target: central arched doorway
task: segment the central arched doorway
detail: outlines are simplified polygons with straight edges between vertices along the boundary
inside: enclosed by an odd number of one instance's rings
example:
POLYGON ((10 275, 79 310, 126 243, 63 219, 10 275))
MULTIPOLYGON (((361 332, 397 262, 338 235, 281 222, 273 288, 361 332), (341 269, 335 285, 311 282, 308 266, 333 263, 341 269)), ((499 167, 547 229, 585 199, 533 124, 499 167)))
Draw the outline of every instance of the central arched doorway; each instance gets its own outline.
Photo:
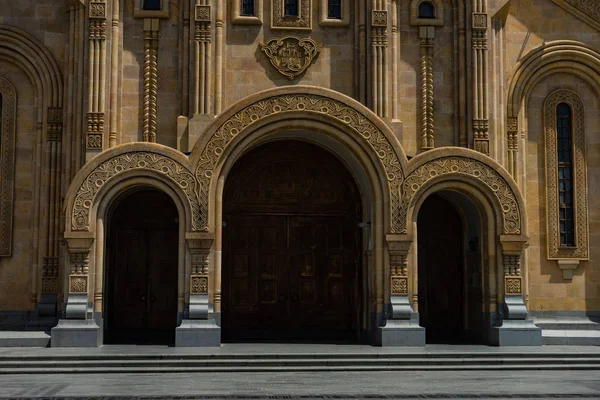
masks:
POLYGON ((177 317, 178 247, 178 211, 172 199, 162 191, 150 188, 145 188, 125 194, 119 199, 110 213, 106 242, 107 269, 105 279, 106 296, 105 311, 105 343, 162 344, 173 344, 177 317))
POLYGON ((359 225, 361 214, 361 198, 353 177, 342 163, 333 155, 320 147, 301 141, 286 140, 264 144, 246 153, 233 167, 227 179, 223 197, 223 231, 222 332, 224 340, 330 340, 338 341, 357 340, 360 314, 359 282, 361 251, 359 225))

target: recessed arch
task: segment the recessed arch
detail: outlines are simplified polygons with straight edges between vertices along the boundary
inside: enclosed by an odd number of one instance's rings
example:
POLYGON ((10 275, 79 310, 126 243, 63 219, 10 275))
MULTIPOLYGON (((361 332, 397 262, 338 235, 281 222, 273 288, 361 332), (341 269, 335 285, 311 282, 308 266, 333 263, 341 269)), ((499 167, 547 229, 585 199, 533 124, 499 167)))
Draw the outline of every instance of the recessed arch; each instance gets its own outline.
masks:
POLYGON ((284 122, 294 125, 288 128, 309 130, 317 124, 332 137, 337 138, 342 142, 351 142, 363 151, 366 156, 364 162, 370 164, 386 182, 385 187, 385 194, 388 205, 387 212, 390 216, 386 223, 388 232, 395 232, 398 228, 398 212, 400 201, 399 187, 403 179, 406 162, 406 157, 398 141, 386 125, 368 109, 353 99, 331 90, 308 86, 296 86, 271 89, 246 98, 223 113, 208 129, 203 138, 196 143, 191 155, 191 162, 196 168, 195 173, 198 183, 198 197, 200 204, 201 230, 214 230, 214 219, 209 216, 209 206, 215 198, 216 172, 233 151, 250 135, 258 129, 272 127, 278 123, 284 122))
POLYGON ((414 210, 417 203, 427 189, 440 182, 457 181, 463 182, 482 194, 488 199, 490 207, 494 211, 496 223, 501 234, 508 235, 526 235, 525 202, 515 182, 504 168, 492 159, 477 152, 469 149, 451 148, 440 148, 423 153, 410 161, 406 178, 402 185, 401 226, 403 233, 410 233, 415 217, 414 210))

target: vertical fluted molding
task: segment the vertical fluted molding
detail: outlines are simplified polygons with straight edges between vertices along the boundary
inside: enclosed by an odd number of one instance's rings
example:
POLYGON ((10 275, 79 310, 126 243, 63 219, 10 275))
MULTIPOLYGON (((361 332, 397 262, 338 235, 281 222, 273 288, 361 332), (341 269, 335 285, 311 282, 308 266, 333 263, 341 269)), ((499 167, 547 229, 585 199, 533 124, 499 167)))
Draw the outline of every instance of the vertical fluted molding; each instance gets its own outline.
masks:
POLYGON ((372 109, 379 117, 388 118, 388 84, 387 37, 388 18, 387 7, 387 3, 379 0, 374 0, 371 13, 371 33, 372 51, 371 55, 372 59, 372 63, 371 83, 372 109))
POLYGON ((181 46, 181 70, 182 74, 181 83, 181 93, 182 95, 180 115, 187 116, 189 112, 189 47, 190 29, 189 25, 190 21, 190 0, 182 0, 183 8, 183 24, 181 46))
POLYGON ((435 28, 432 26, 420 26, 420 92, 421 96, 420 103, 420 110, 421 150, 427 150, 435 147, 434 138, 435 140, 434 127, 434 99, 433 76, 433 43, 435 28))
POLYGON ((472 76, 473 98, 473 146, 475 150, 487 155, 489 155, 489 116, 488 93, 488 53, 487 24, 486 1, 476 0, 473 2, 472 25, 472 76))
MULTIPOLYGON (((215 27, 215 70, 214 113, 217 114, 221 114, 222 109, 223 66, 223 31, 224 9, 224 0, 216 0, 215 27)), ((210 50, 210 42, 208 45, 210 50)))
POLYGON ((391 11, 392 15, 392 24, 391 28, 392 42, 392 63, 391 67, 392 75, 392 96, 391 107, 392 109, 391 116, 393 120, 399 120, 399 111, 398 94, 399 90, 398 85, 398 77, 399 71, 398 62, 400 47, 399 41, 398 18, 398 0, 392 0, 392 7, 391 11))
POLYGON ((104 146, 104 131, 105 113, 106 63, 106 39, 107 9, 105 1, 90 1, 88 6, 89 16, 89 52, 88 57, 89 61, 88 68, 88 109, 87 120, 86 149, 93 151, 87 156, 92 157, 98 150, 102 150, 104 146))
POLYGON ((118 99, 119 77, 119 50, 120 28, 120 21, 119 17, 120 9, 120 0, 113 0, 112 5, 112 22, 111 45, 111 82, 110 105, 110 117, 109 140, 109 147, 113 147, 117 145, 118 117, 118 99))
POLYGON ((367 73, 368 69, 367 62, 367 5, 366 0, 359 0, 357 3, 357 7, 356 11, 358 16, 358 52, 356 74, 356 81, 358 85, 357 91, 358 95, 358 100, 363 104, 367 105, 367 81, 368 77, 367 73))
MULTIPOLYGON (((194 11, 195 30, 194 33, 195 58, 194 107, 194 114, 209 114, 213 113, 211 97, 212 97, 212 82, 213 78, 212 69, 211 23, 212 19, 211 10, 211 6, 207 4, 207 0, 197 0, 194 11)), ((215 105, 217 104, 215 95, 215 105)), ((216 49, 220 48, 217 44, 216 49)))
POLYGON ((157 101, 158 79, 157 63, 158 49, 158 43, 159 19, 144 19, 144 75, 143 79, 144 95, 143 130, 143 141, 148 142, 156 142, 157 126, 157 101))

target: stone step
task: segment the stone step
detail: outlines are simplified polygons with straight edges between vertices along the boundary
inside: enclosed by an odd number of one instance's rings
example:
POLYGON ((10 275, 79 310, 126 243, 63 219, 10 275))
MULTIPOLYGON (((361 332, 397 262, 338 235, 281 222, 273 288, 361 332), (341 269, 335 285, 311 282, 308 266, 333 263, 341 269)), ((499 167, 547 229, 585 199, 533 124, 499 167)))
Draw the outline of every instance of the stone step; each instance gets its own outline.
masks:
POLYGON ((44 332, 38 331, 0 331, 0 347, 47 347, 50 340, 50 336, 44 332))
POLYGON ((555 330, 549 329, 544 329, 542 332, 542 343, 545 345, 586 345, 600 346, 600 330, 589 330, 559 329, 555 330))
POLYGON ((535 325, 545 330, 593 330, 600 331, 600 323, 599 323, 585 319, 563 320, 559 320, 546 319, 542 320, 534 320, 535 325))

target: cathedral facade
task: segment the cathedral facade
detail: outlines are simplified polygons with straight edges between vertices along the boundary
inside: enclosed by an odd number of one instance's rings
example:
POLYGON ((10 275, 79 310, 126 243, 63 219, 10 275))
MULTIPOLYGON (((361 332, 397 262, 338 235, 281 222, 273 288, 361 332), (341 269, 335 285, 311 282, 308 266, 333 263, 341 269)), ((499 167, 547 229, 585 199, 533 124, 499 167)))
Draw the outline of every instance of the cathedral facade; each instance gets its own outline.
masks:
POLYGON ((52 346, 98 346, 111 343, 172 344, 179 346, 218 346, 221 342, 259 340, 364 343, 386 346, 422 346, 428 343, 464 343, 498 345, 539 345, 570 341, 568 323, 582 322, 593 332, 600 310, 600 6, 591 0, 122 0, 0 0, 0 93, 1 97, 0 174, 0 330, 47 330, 52 346))

